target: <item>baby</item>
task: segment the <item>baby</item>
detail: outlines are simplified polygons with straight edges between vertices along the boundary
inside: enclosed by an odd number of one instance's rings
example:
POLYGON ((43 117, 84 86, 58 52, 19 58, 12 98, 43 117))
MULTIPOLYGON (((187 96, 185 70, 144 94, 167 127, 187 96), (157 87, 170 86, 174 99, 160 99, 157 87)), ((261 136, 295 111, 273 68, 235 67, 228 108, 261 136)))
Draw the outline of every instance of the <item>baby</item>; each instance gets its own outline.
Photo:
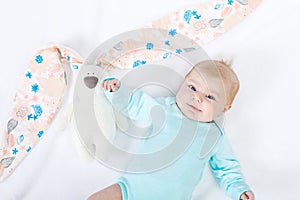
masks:
MULTIPOLYGON (((239 88, 239 82, 236 75, 229 65, 223 62, 207 60, 199 63, 194 66, 185 77, 184 81, 175 97, 168 97, 155 99, 140 90, 134 92, 130 92, 130 98, 123 98, 124 91, 129 91, 116 79, 107 79, 103 81, 102 87, 105 91, 107 97, 111 102, 114 108, 137 118, 144 117, 149 109, 144 109, 158 105, 162 106, 167 114, 164 126, 160 132, 163 136, 161 140, 168 138, 168 135, 176 134, 180 126, 182 118, 186 118, 189 123, 197 123, 196 135, 192 143, 182 156, 169 166, 154 172, 139 174, 125 174, 119 179, 118 183, 112 185, 90 196, 88 200, 151 200, 155 199, 160 200, 184 200, 182 199, 191 200, 194 189, 201 179, 205 165, 208 163, 216 180, 225 191, 228 196, 234 200, 254 200, 254 195, 247 184, 246 184, 242 175, 239 163, 233 155, 230 144, 221 128, 214 120, 231 108, 232 103, 239 88), (199 155, 207 134, 209 129, 215 130, 221 136, 216 142, 211 151, 203 158, 199 158, 199 155), (116 102, 123 105, 116 105, 112 99, 118 99, 116 102), (124 99, 124 103, 119 99, 124 99)), ((191 134, 187 130, 185 134, 191 134)), ((157 142, 160 142, 159 136, 157 142)))

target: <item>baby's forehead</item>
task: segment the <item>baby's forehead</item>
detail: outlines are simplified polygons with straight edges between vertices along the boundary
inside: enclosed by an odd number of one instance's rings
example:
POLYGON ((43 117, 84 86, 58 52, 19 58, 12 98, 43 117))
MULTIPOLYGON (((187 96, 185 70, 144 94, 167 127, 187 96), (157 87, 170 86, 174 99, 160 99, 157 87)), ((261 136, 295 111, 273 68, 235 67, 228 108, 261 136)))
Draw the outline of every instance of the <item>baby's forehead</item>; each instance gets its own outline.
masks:
POLYGON ((217 68, 217 67, 214 66, 210 67, 204 66, 206 67, 199 66, 195 66, 197 67, 193 67, 190 72, 186 75, 186 79, 196 79, 200 80, 204 79, 205 80, 210 79, 214 79, 216 81, 218 80, 222 80, 222 77, 217 68))

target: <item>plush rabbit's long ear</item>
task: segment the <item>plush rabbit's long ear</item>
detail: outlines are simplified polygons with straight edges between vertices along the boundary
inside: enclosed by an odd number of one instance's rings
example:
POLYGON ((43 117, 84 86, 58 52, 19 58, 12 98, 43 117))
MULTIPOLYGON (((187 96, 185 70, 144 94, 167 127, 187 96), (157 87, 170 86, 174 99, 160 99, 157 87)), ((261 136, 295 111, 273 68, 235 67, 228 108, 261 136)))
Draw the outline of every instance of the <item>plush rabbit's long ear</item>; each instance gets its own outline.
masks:
POLYGON ((233 27, 244 19, 260 4, 262 0, 217 0, 195 5, 190 7, 184 8, 158 19, 147 25, 144 27, 151 28, 155 28, 166 29, 170 30, 170 34, 174 34, 179 33, 189 37, 196 42, 200 44, 206 44, 211 41, 218 37, 223 33, 233 27))
POLYGON ((20 80, 16 93, 13 100, 13 109, 7 122, 7 126, 4 131, 4 137, 0 149, 0 181, 1 181, 11 174, 18 165, 32 150, 35 146, 43 137, 59 109, 68 84, 67 71, 77 70, 82 62, 82 60, 80 56, 72 50, 61 46, 52 46, 46 48, 40 49, 32 58, 22 74, 20 80))
POLYGON ((161 38, 156 37, 155 33, 149 34, 145 34, 146 31, 141 30, 141 34, 144 38, 144 43, 129 39, 124 41, 121 41, 108 51, 99 55, 95 62, 107 67, 116 67, 122 69, 130 69, 135 67, 153 62, 170 58, 174 55, 179 54, 183 52, 187 53, 191 52, 193 48, 186 48, 196 45, 194 44, 205 45, 215 39, 242 21, 260 4, 262 0, 217 0, 199 4, 178 10, 151 22, 151 23, 145 25, 143 28, 166 30, 167 36, 163 39, 164 44, 159 43, 161 38), (191 41, 186 42, 181 38, 187 38, 191 41), (120 52, 124 53, 126 51, 126 56, 122 56, 120 52), (112 59, 118 57, 117 61, 112 59), (187 37, 179 37, 183 35, 187 37), (178 45, 178 49, 174 48, 178 45), (174 54, 169 53, 173 51, 174 54), (157 43, 159 46, 157 49, 157 43), (153 46, 148 46, 149 44, 153 46))

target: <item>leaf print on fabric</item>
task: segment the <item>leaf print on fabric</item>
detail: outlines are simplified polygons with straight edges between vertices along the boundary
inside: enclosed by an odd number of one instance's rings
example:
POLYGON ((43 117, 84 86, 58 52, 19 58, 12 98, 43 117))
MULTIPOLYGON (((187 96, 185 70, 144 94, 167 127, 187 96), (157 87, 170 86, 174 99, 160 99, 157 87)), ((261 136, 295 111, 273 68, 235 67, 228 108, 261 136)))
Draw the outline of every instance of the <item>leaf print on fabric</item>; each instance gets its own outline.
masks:
POLYGON ((10 119, 8 122, 7 127, 8 134, 12 132, 11 131, 15 129, 17 127, 18 123, 18 121, 14 119, 10 119))
POLYGON ((24 136, 23 134, 21 135, 20 136, 17 140, 17 144, 19 145, 23 142, 25 137, 24 136))
POLYGON ((198 14, 197 11, 193 10, 194 11, 188 10, 184 13, 184 17, 183 17, 186 22, 186 23, 190 24, 190 21, 192 17, 195 19, 200 19, 201 15, 198 14))
POLYGON ((32 148, 31 147, 30 145, 26 150, 28 152, 30 152, 32 148))
POLYGON ((216 10, 221 10, 224 6, 224 4, 216 4, 214 8, 216 10))
POLYGON ((136 60, 135 62, 134 60, 133 67, 134 68, 135 68, 141 65, 142 65, 146 64, 146 60, 136 60))
POLYGON ((212 28, 216 28, 218 26, 222 23, 224 19, 213 19, 209 21, 209 23, 212 28))
POLYGON ((191 52, 196 50, 196 48, 192 47, 188 48, 183 48, 185 52, 191 52))
POLYGON ((248 0, 237 0, 237 2, 243 5, 248 5, 248 0))
POLYGON ((191 16, 192 18, 191 11, 189 10, 185 12, 184 15, 184 19, 189 25, 190 22, 191 16))
POLYGON ((114 49, 118 51, 122 51, 123 49, 123 45, 125 44, 121 41, 112 47, 114 48, 114 49))
POLYGON ((31 107, 33 108, 35 113, 37 116, 41 116, 43 112, 43 111, 40 105, 32 105, 31 107))
POLYGON ((75 64, 72 64, 72 68, 75 69, 79 69, 79 66, 75 64))
POLYGON ((8 168, 12 163, 15 158, 16 157, 7 157, 9 158, 5 158, 0 161, 4 168, 8 168))
POLYGON ((37 135, 39 138, 42 137, 43 133, 44 135, 44 131, 40 130, 42 131, 39 131, 37 135))
POLYGON ((165 59, 169 58, 171 55, 171 53, 170 52, 166 52, 163 56, 162 58, 165 59))

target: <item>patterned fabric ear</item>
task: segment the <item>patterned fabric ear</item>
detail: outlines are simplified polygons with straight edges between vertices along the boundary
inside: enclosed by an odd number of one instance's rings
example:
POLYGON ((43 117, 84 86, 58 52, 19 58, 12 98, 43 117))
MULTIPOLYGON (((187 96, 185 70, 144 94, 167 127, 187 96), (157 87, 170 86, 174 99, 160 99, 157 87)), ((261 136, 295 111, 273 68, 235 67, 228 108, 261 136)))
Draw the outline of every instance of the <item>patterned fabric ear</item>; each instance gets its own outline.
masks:
POLYGON ((196 42, 200 44, 206 44, 211 41, 215 39, 244 19, 260 4, 262 0, 220 0, 216 1, 212 1, 207 3, 199 4, 179 10, 154 21, 144 27, 149 28, 169 29, 169 34, 174 35, 178 33, 182 34, 190 38, 196 42))
MULTIPOLYGON (((143 28, 162 29, 167 30, 168 34, 163 41, 159 41, 164 43, 158 47, 156 41, 146 41, 154 38, 147 38, 147 34, 145 34, 143 43, 134 39, 130 39, 118 42, 111 48, 99 55, 95 61, 96 63, 100 63, 105 67, 114 67, 122 69, 131 69, 149 63, 168 59, 183 53, 188 53, 195 50, 192 45, 193 44, 205 45, 211 41, 217 38, 243 20, 259 5, 262 0, 239 0, 235 1, 229 0, 220 0, 196 5, 179 10, 156 20, 144 26, 143 28), (179 35, 185 36, 191 40, 192 44, 185 44, 187 46, 183 46, 180 42, 182 42, 179 35), (121 55, 116 60, 116 55, 121 55)), ((141 31, 141 35, 144 35, 143 31, 141 31)))
POLYGON ((22 73, 17 91, 13 100, 13 108, 5 130, 4 131, 4 137, 0 149, 0 181, 1 181, 11 174, 18 165, 32 150, 35 146, 43 137, 60 107, 63 97, 67 88, 68 70, 77 70, 82 63, 82 60, 80 56, 72 50, 64 47, 56 46, 52 46, 38 50, 22 73))

